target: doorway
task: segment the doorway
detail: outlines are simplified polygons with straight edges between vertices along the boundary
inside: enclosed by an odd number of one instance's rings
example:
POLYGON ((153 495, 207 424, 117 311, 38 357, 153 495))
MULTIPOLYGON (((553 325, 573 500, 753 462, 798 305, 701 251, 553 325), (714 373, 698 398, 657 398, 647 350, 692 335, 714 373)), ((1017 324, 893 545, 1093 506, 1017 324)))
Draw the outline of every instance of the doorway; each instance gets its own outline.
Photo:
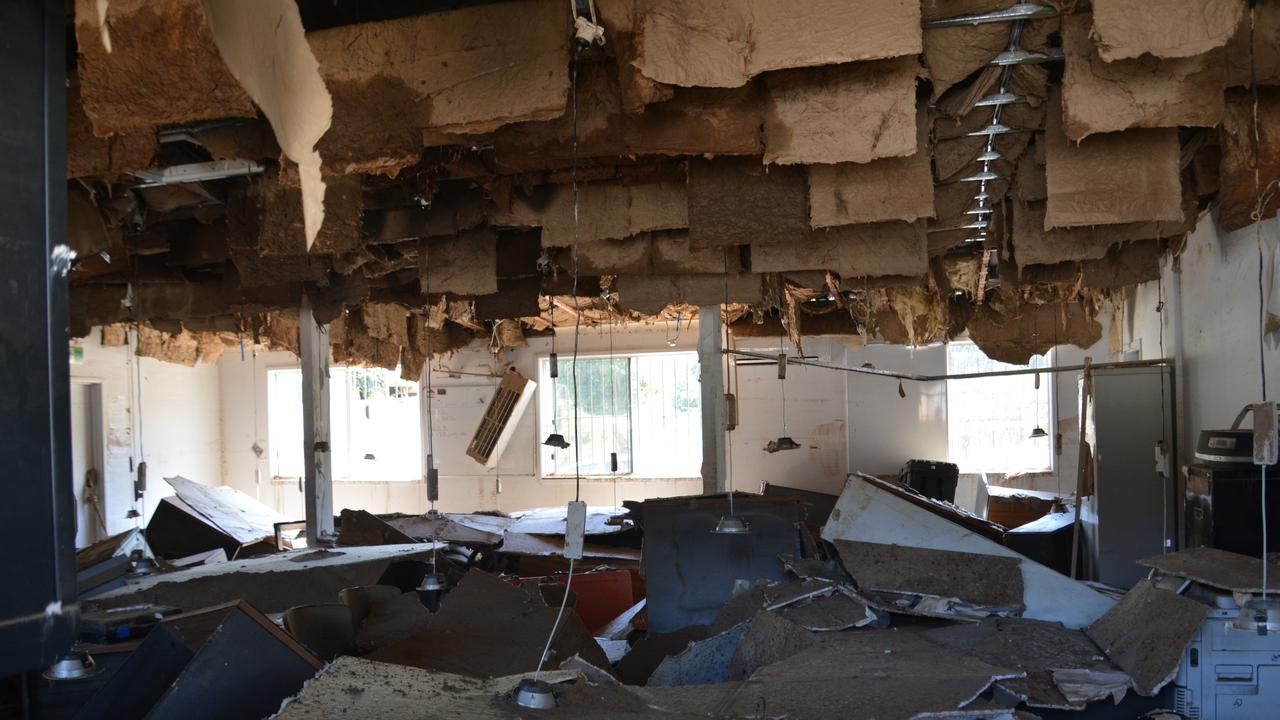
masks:
POLYGON ((102 422, 101 381, 72 378, 70 390, 71 450, 71 463, 75 504, 76 548, 82 548, 107 536, 103 503, 104 474, 102 422))

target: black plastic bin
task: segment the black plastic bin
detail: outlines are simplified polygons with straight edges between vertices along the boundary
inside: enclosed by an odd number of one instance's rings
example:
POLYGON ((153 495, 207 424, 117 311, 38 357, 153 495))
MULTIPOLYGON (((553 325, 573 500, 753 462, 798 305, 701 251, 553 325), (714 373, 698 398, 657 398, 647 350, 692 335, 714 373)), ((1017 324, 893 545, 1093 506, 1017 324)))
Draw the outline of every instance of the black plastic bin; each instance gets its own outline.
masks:
POLYGON ((925 496, 934 499, 954 503, 959 472, 956 464, 946 462, 923 460, 909 460, 902 469, 900 478, 903 483, 925 496))

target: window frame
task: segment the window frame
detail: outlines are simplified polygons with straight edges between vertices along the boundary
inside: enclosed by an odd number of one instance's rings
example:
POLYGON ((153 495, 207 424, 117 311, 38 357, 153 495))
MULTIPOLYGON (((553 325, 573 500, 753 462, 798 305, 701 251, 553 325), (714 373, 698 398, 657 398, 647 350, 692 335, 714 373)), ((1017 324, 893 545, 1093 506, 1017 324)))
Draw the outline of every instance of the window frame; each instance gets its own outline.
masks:
MULTIPOLYGON (((545 404, 545 397, 551 393, 551 382, 543 383, 542 364, 550 359, 551 351, 537 353, 534 358, 538 385, 534 411, 535 419, 535 460, 538 477, 550 480, 575 479, 575 473, 555 473, 553 467, 549 473, 542 443, 546 436, 543 422, 548 407, 554 412, 554 398, 549 406, 545 404)), ((646 349, 642 350, 626 350, 577 352, 578 360, 591 360, 629 357, 685 355, 699 361, 697 350, 688 349, 675 349, 657 350, 646 349)), ((634 470, 625 472, 592 474, 582 473, 582 479, 599 480, 612 480, 620 478, 635 480, 674 480, 701 479, 701 472, 678 476, 637 474, 634 470)), ((633 416, 631 425, 632 449, 633 455, 635 451, 634 441, 635 435, 634 413, 635 409, 634 384, 636 377, 632 371, 632 384, 629 390, 633 394, 630 406, 633 416)), ((573 355, 556 351, 558 361, 573 360, 573 355)), ((571 382, 570 376, 562 370, 556 382, 571 382)), ((701 379, 700 374, 695 380, 700 387, 701 379)))
MULTIPOLYGON (((1058 373, 1052 370, 1056 365, 1057 347, 1052 347, 1041 356, 1045 362, 1041 374, 1041 383, 1046 392, 1048 401, 1046 408, 1048 421, 1045 428, 1048 434, 1047 443, 1048 462, 1046 467, 998 469, 971 469, 959 466, 959 471, 963 474, 999 475, 1034 474, 1038 475, 1055 474, 1059 471, 1057 413, 1057 377, 1058 373)), ((957 458, 951 458, 951 440, 954 414, 951 408, 951 399, 950 384, 954 382, 972 382, 974 379, 947 379, 946 382, 947 412, 948 461, 960 466, 957 458)), ((967 337, 944 343, 947 365, 947 374, 951 375, 950 362, 951 346, 959 343, 972 346, 986 357, 986 353, 967 337)), ((1004 379, 1015 378, 1034 378, 1032 372, 1024 375, 1005 376, 1004 379)), ((1030 365, 1012 366, 1016 368, 1030 368, 1030 365)), ((999 363, 1003 361, 991 360, 988 356, 989 361, 999 363)))
MULTIPOLYGON (((262 402, 262 414, 266 421, 265 429, 267 472, 271 482, 279 484, 293 484, 302 481, 302 476, 282 475, 277 473, 278 466, 274 457, 271 410, 272 402, 272 374, 284 371, 302 372, 300 362, 267 364, 262 366, 263 392, 255 402, 262 402)), ((350 469, 355 467, 354 453, 352 449, 352 403, 349 370, 381 370, 395 375, 400 379, 397 371, 353 365, 330 364, 330 393, 335 388, 333 375, 337 370, 342 374, 344 392, 349 394, 343 404, 345 412, 342 426, 344 430, 350 469)), ((335 473, 332 481, 348 483, 396 483, 419 482, 423 480, 421 474, 402 477, 360 477, 350 472, 342 477, 335 473)), ((402 381, 417 385, 417 394, 414 399, 419 424, 418 441, 419 467, 425 467, 426 447, 423 440, 425 421, 421 408, 421 400, 425 388, 420 378, 416 381, 402 381)), ((330 441, 332 445, 335 426, 334 417, 331 413, 330 422, 330 441)))

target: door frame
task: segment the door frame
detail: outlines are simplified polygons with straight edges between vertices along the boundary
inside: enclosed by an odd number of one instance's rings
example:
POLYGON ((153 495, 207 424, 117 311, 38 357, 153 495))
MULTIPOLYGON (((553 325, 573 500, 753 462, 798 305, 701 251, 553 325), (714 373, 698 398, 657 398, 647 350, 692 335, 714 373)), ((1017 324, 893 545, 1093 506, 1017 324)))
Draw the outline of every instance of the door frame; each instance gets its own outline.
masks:
MULTIPOLYGON (((72 386, 84 386, 87 391, 87 405, 91 450, 89 459, 93 466, 98 469, 98 506, 104 519, 111 516, 107 504, 106 446, 105 429, 106 425, 105 406, 103 400, 104 380, 98 377, 72 376, 70 380, 72 386)), ((99 529, 96 524, 91 523, 95 530, 85 533, 86 542, 92 543, 110 536, 110 528, 104 527, 99 529)), ((73 490, 79 484, 80 478, 72 478, 73 490)), ((83 498, 77 498, 78 503, 83 502, 83 498)), ((90 520, 95 519, 89 515, 90 520)))

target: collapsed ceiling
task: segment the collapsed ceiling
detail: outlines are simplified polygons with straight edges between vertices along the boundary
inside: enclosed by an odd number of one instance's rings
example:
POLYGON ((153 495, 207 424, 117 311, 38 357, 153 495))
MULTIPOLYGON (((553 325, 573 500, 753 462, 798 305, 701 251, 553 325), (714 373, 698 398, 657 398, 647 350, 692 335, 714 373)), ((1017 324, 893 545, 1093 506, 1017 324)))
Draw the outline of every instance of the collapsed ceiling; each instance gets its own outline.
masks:
POLYGON ((846 334, 916 345, 966 333, 993 358, 1019 363, 1057 343, 1092 344, 1102 335, 1095 317, 1122 289, 1157 277, 1161 255, 1177 251, 1202 210, 1214 207, 1223 230, 1237 229, 1277 209, 1263 189, 1279 177, 1280 83, 1280 0, 1206 0, 1194 19, 1174 0, 1094 0, 1091 9, 1066 0, 1028 20, 955 25, 946 18, 1009 8, 1015 0, 822 0, 794 7, 759 1, 594 0, 605 42, 579 45, 565 0, 386 3, 373 11, 352 0, 272 0, 232 6, 208 0, 75 0, 76 61, 68 85, 68 137, 72 334, 122 322, 147 326, 145 353, 191 364, 242 338, 294 350, 304 295, 319 321, 330 321, 335 360, 417 369, 425 358, 484 338, 496 351, 565 323, 642 322, 721 304, 740 333, 846 334))

